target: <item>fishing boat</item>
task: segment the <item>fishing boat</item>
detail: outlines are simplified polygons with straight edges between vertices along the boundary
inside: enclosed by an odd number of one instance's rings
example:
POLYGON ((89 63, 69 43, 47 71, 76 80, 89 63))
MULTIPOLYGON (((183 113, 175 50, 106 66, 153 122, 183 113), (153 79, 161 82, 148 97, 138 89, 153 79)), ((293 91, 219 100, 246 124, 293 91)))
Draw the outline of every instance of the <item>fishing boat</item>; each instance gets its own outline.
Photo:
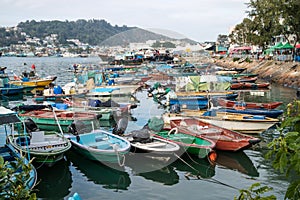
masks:
MULTIPOLYGON (((37 173, 35 167, 31 164, 27 158, 23 156, 15 149, 9 144, 0 147, 0 155, 3 159, 4 163, 8 163, 4 166, 16 170, 12 175, 11 173, 10 181, 11 181, 18 185, 17 181, 22 181, 22 184, 25 183, 27 189, 31 189, 36 185, 37 177, 37 173), (24 165, 26 165, 30 167, 30 171, 28 172, 28 176, 23 176, 24 180, 18 180, 17 176, 21 175, 19 174, 23 172, 24 172, 22 168, 21 167, 17 169, 13 168, 13 166, 18 166, 18 162, 19 164, 20 162, 24 165)), ((0 191, 0 196, 3 197, 6 195, 4 191, 0 191)), ((4 180, 1 180, 1 184, 5 182, 4 180)), ((2 118, 1 122, 1 126, 3 123, 2 118)), ((11 187, 8 184, 7 187, 11 187)))
POLYGON ((20 78, 16 80, 12 80, 8 83, 15 85, 22 86, 27 86, 44 87, 51 85, 49 84, 56 80, 57 77, 55 76, 49 76, 51 77, 39 78, 34 78, 20 79, 20 78))
POLYGON ((241 114, 237 113, 220 112, 212 109, 207 111, 184 110, 179 113, 164 113, 166 124, 170 124, 170 121, 166 119, 177 118, 179 119, 184 116, 193 117, 201 119, 201 120, 211 124, 242 133, 251 134, 258 134, 274 126, 279 123, 280 120, 264 116, 258 115, 241 114))
POLYGON ((130 142, 123 138, 103 130, 95 129, 95 130, 81 134, 75 135, 70 134, 67 136, 71 142, 75 150, 87 158, 91 160, 99 161, 100 162, 117 163, 122 166, 124 162, 124 155, 129 152, 131 147, 130 142))
POLYGON ((228 108, 240 107, 249 108, 255 108, 274 109, 281 105, 284 102, 278 102, 260 103, 253 102, 235 101, 222 98, 218 98, 217 100, 218 106, 220 106, 228 108))
POLYGON ((101 116, 94 113, 82 112, 68 111, 64 110, 60 110, 48 109, 48 105, 22 105, 24 106, 19 106, 15 109, 19 110, 18 114, 21 119, 25 119, 29 118, 34 121, 34 122, 38 127, 40 130, 49 131, 54 131, 66 133, 69 131, 69 127, 74 121, 79 120, 82 122, 84 122, 88 123, 95 118, 97 118, 101 117, 101 116), (59 124, 61 126, 58 126, 58 122, 59 124), (59 129, 61 128, 62 130, 59 129))
POLYGON ((192 118, 187 118, 183 117, 180 119, 170 119, 170 124, 171 128, 177 128, 179 132, 189 134, 195 137, 199 137, 200 136, 211 140, 216 143, 215 149, 219 150, 232 151, 237 151, 249 148, 255 144, 259 143, 261 140, 252 136, 246 135, 230 130, 217 126, 210 124, 200 119, 192 118))
MULTIPOLYGON (((45 164, 49 166, 53 166, 59 160, 63 159, 64 153, 71 148, 71 144, 62 134, 56 133, 48 133, 48 134, 43 131, 38 130, 37 126, 30 121, 26 121, 22 122, 17 115, 17 113, 13 112, 15 114, 5 115, 1 114, 1 118, 8 118, 2 120, 8 120, 6 121, 14 120, 13 123, 11 122, 10 133, 7 133, 7 143, 11 145, 15 150, 19 152, 23 155, 26 155, 28 159, 34 158, 34 163, 40 164, 45 164)), ((6 111, 2 106, 0 109, 6 111)))

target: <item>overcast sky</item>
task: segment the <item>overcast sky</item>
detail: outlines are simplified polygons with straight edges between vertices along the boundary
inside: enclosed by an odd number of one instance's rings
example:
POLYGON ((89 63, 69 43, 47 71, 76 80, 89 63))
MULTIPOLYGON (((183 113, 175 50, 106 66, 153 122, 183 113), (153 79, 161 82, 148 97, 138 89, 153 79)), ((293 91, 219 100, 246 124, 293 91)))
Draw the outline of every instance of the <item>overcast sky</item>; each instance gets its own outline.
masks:
POLYGON ((20 22, 25 22, 26 20, 47 21, 51 20, 70 21, 75 21, 78 19, 103 19, 112 25, 135 27, 147 29, 152 28, 165 29, 174 31, 199 42, 210 41, 216 41, 218 34, 228 34, 231 27, 241 22, 246 16, 245 12, 247 8, 246 3, 250 0, 1 0, 0 23, 0 27, 15 26, 20 22))

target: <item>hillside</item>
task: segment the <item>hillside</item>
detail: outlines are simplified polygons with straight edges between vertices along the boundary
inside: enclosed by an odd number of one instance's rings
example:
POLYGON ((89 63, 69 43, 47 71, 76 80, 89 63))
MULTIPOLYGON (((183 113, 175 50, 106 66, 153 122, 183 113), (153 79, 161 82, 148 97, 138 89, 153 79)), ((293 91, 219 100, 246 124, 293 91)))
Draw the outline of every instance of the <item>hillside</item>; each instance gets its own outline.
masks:
POLYGON ((27 36, 33 38, 39 38, 43 40, 52 34, 57 34, 57 43, 64 45, 68 43, 67 40, 70 39, 79 39, 81 43, 86 43, 90 45, 103 45, 107 46, 124 45, 135 42, 135 43, 144 42, 148 40, 182 40, 187 41, 190 43, 195 43, 197 42, 187 39, 173 39, 169 37, 149 31, 137 27, 117 26, 118 25, 113 26, 109 23, 104 20, 85 20, 81 19, 76 21, 60 21, 56 20, 52 21, 37 21, 33 20, 24 22, 21 22, 17 25, 18 31, 12 30, 8 33, 4 28, 0 28, 0 38, 3 38, 3 40, 0 39, 0 46, 8 46, 8 44, 16 44, 20 41, 24 42, 27 38, 22 33, 26 33, 27 36))

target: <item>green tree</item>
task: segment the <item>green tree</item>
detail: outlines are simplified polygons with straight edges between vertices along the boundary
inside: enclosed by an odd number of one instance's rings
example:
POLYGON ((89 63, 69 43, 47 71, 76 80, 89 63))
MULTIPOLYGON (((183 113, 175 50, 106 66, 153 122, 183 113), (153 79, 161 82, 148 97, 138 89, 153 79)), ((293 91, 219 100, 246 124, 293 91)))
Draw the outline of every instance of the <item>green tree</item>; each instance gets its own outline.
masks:
POLYGON ((268 145, 271 149, 265 157, 274 159, 272 163, 274 168, 285 174, 285 175, 291 179, 291 181, 285 195, 285 199, 300 199, 300 101, 295 101, 287 105, 287 109, 285 114, 285 118, 281 125, 279 129, 281 133, 280 137, 276 138, 268 145))
POLYGON ((36 199, 36 195, 35 193, 31 193, 31 190, 27 188, 27 185, 30 180, 29 178, 30 176, 31 167, 30 162, 28 165, 23 163, 21 159, 17 159, 17 163, 11 162, 9 163, 4 161, 3 157, 0 156, 0 199, 20 200, 21 199, 28 200, 32 200, 36 199), (14 173, 21 170, 18 169, 22 169, 21 172, 19 173, 14 173), (26 180, 28 181, 23 181, 26 180))

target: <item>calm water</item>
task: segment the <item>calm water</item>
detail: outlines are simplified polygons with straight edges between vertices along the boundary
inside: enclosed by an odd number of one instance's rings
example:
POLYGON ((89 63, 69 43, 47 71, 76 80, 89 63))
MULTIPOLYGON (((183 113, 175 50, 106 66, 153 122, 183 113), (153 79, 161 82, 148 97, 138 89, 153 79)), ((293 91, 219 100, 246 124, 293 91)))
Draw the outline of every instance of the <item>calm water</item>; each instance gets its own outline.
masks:
MULTIPOLYGON (((37 196, 41 199, 66 199, 77 191, 83 199, 174 199, 231 199, 238 194, 238 189, 247 188, 252 184, 257 182, 274 188, 272 192, 279 199, 283 199, 288 183, 284 176, 273 170, 269 161, 264 159, 265 151, 262 147, 237 153, 229 153, 219 152, 218 163, 215 167, 203 160, 187 156, 183 156, 184 162, 178 159, 174 163, 167 165, 162 161, 150 159, 141 159, 131 156, 126 157, 125 167, 116 169, 102 164, 89 161, 71 151, 66 155, 65 159, 51 168, 43 167, 38 167, 38 177, 40 181, 36 188, 37 196)), ((7 72, 15 71, 18 75, 25 70, 29 71, 32 64, 36 65, 38 74, 43 76, 54 75, 58 76, 56 84, 62 85, 72 80, 72 72, 68 72, 74 63, 92 66, 96 66, 100 61, 98 57, 92 58, 18 58, 0 57, 0 66, 7 66, 7 72)), ((165 112, 147 96, 145 92, 137 92, 136 97, 140 102, 139 106, 132 111, 132 116, 138 120, 129 122, 128 130, 140 129, 151 117, 159 115, 165 112)), ((240 93, 240 98, 253 101, 283 101, 285 104, 296 98, 295 90, 272 85, 271 91, 252 94, 246 92, 240 93)), ((24 96, 22 100, 12 101, 1 101, 4 106, 11 106, 20 102, 31 102, 31 96, 24 96)), ((273 130, 260 135, 265 142, 272 138, 273 130)), ((0 137, 2 143, 4 139, 3 133, 0 137)))

